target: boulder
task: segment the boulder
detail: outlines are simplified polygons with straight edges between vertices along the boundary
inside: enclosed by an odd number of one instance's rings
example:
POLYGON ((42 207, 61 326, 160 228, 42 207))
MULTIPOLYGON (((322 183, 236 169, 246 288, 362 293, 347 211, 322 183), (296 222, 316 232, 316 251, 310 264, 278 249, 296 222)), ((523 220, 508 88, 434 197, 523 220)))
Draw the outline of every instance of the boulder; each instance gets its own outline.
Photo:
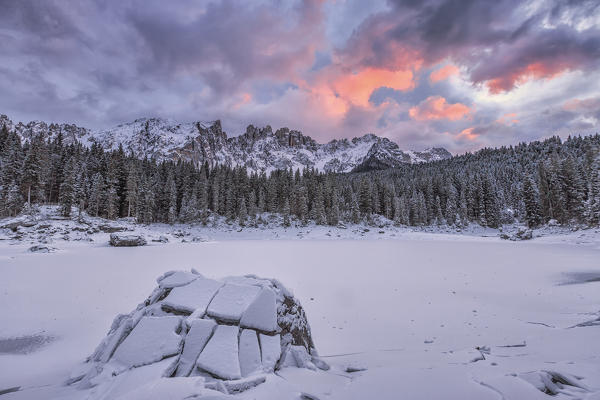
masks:
POLYGON ((111 233, 122 232, 127 230, 127 228, 123 226, 118 226, 112 225, 102 224, 98 226, 99 230, 106 233, 111 233))
POLYGON ((109 241, 110 245, 117 247, 128 247, 141 246, 146 245, 146 241, 144 237, 140 235, 127 235, 112 233, 109 241))
POLYGON ((18 228, 20 227, 24 227, 26 228, 35 226, 38 222, 27 220, 18 220, 16 221, 7 223, 1 226, 0 227, 0 228, 9 229, 13 231, 13 232, 17 232, 18 228))
POLYGON ((150 364, 163 368, 163 377, 205 376, 206 387, 227 387, 233 385, 231 381, 239 382, 269 373, 284 367, 316 369, 328 369, 328 365, 318 357, 304 310, 298 300, 278 281, 258 278, 254 276, 234 277, 218 280, 204 278, 196 270, 191 272, 171 271, 158 278, 158 286, 147 299, 129 314, 116 317, 106 337, 87 361, 89 365, 88 372, 78 381, 81 386, 95 381, 95 376, 115 376, 137 367, 150 364), (172 363, 161 363, 168 358, 172 363))
POLYGON ((50 247, 41 245, 35 245, 29 248, 29 252, 38 253, 47 253, 55 251, 55 248, 50 247))
POLYGON ((532 239, 533 235, 533 231, 530 229, 524 227, 520 227, 516 233, 515 236, 516 240, 528 240, 532 239))
POLYGON ((163 243, 168 243, 169 241, 168 237, 162 235, 157 238, 153 239, 152 238, 152 242, 163 243))

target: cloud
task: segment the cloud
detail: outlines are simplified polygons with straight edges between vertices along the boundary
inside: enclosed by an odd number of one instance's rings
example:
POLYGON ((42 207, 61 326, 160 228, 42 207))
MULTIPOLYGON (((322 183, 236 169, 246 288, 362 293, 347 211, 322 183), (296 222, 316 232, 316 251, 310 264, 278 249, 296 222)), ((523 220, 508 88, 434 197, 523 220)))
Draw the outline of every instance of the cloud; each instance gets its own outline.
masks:
POLYGON ((467 117, 472 110, 467 106, 461 103, 449 104, 447 103, 446 99, 440 96, 431 96, 416 106, 411 108, 409 112, 410 117, 418 121, 447 119, 453 121, 455 121, 467 117))
POLYGON ((466 68, 473 83, 486 85, 493 94, 508 91, 530 79, 549 79, 564 71, 571 70, 587 70, 597 68, 600 57, 600 29, 597 24, 581 24, 580 20, 585 14, 600 17, 599 5, 592 1, 570 2, 568 7, 561 1, 526 3, 515 0, 504 0, 493 2, 470 0, 427 0, 421 1, 400 0, 389 2, 392 6, 390 10, 373 15, 358 28, 342 53, 355 63, 372 66, 407 65, 413 58, 419 65, 431 66, 447 58, 466 68))
POLYGON ((436 83, 445 80, 454 75, 459 74, 459 69, 455 65, 449 64, 442 67, 432 72, 429 77, 431 83, 436 83))
POLYGON ((453 153, 488 145, 500 145, 539 138, 544 135, 596 132, 600 115, 600 26, 600 5, 595 1, 444 0, 308 1, 251 0, 246 2, 185 0, 167 5, 159 0, 92 1, 85 4, 75 0, 19 1, 0 0, 0 112, 21 120, 39 119, 75 123, 93 128, 104 128, 145 116, 167 117, 187 121, 221 119, 228 135, 243 133, 247 124, 289 126, 323 141, 373 132, 397 141, 404 148, 447 146, 453 153))

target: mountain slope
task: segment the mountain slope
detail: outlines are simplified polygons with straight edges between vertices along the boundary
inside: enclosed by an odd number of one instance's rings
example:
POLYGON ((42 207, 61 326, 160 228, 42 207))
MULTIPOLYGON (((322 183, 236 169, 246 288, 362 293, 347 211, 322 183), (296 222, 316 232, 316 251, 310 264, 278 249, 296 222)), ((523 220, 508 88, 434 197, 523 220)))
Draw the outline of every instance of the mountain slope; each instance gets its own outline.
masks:
POLYGON ((282 128, 273 133, 271 126, 260 128, 249 125, 243 135, 229 138, 222 129, 220 121, 184 123, 158 118, 145 118, 104 130, 95 131, 68 124, 48 124, 38 121, 14 124, 3 114, 0 118, 0 126, 6 125, 9 130, 15 130, 25 141, 42 133, 47 137, 55 137, 61 131, 66 143, 79 141, 87 145, 96 143, 106 149, 117 149, 121 144, 126 151, 132 151, 139 158, 147 157, 162 160, 188 160, 197 165, 207 162, 211 165, 222 164, 232 166, 244 166, 250 171, 271 171, 276 169, 313 167, 321 171, 332 172, 345 172, 392 168, 404 163, 426 162, 450 158, 451 154, 443 148, 434 148, 419 152, 401 150, 398 145, 388 139, 369 134, 351 139, 334 140, 325 144, 320 144, 298 131, 282 128))

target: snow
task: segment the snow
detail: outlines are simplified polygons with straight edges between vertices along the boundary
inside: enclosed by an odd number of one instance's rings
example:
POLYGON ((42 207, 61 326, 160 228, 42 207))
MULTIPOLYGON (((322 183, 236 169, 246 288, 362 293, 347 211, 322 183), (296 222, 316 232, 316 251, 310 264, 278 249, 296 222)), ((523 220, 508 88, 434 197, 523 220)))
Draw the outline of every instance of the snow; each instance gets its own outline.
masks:
POLYGON ((279 334, 272 336, 267 335, 263 334, 259 334, 259 338, 261 350, 261 360, 264 371, 268 372, 272 372, 281 355, 281 349, 280 336, 279 334))
MULTIPOLYGON (((0 239, 0 340, 42 334, 56 339, 27 354, 0 354, 0 390, 21 386, 21 390, 1 396, 3 400, 50 398, 55 399, 106 399, 142 393, 141 398, 164 398, 167 391, 176 399, 201 394, 228 397, 200 386, 202 377, 162 378, 162 373, 173 361, 174 356, 154 364, 125 371, 115 377, 99 375, 96 388, 86 389, 62 385, 105 336, 115 315, 134 309, 155 287, 155 278, 169 269, 195 269, 208 278, 251 274, 278 279, 292 290, 305 309, 319 353, 332 366, 329 372, 287 368, 266 376, 266 382, 234 396, 238 399, 296 400, 302 392, 324 399, 500 399, 550 399, 532 384, 550 372, 582 378, 576 381, 583 389, 563 384, 563 391, 587 400, 600 397, 600 325, 575 326, 600 318, 600 281, 587 278, 600 275, 600 236, 595 230, 564 231, 534 231, 534 240, 523 242, 504 241, 490 230, 420 232, 386 227, 383 235, 375 227, 364 233, 358 225, 344 229, 311 226, 286 229, 229 231, 226 225, 216 228, 152 226, 142 227, 131 225, 131 229, 159 237, 180 228, 193 235, 202 229, 212 241, 192 244, 170 239, 169 243, 122 249, 107 247, 108 235, 97 233, 93 242, 53 239, 54 253, 28 253, 34 235, 22 241, 0 239), (366 366, 368 370, 346 373, 347 366, 366 366), (478 348, 490 348, 481 360, 478 348)), ((259 335, 263 368, 267 369, 266 353, 279 354, 279 336, 259 335)), ((233 369, 238 361, 237 333, 230 338, 227 354, 233 369)), ((72 221, 52 221, 53 226, 72 226, 72 221)), ((565 393, 558 393, 556 400, 571 398, 565 393)))
POLYGON ((175 271, 164 276, 156 280, 161 288, 173 288, 186 285, 195 280, 200 276, 189 272, 181 271, 175 271))
POLYGON ((242 327, 252 328, 266 332, 274 332, 278 330, 277 319, 277 315, 276 298, 275 294, 271 289, 263 288, 253 302, 248 307, 242 316, 240 323, 242 327))
POLYGON ((175 331, 181 326, 181 318, 174 316, 168 317, 143 317, 131 332, 119 346, 111 359, 129 368, 147 364, 158 361, 178 353, 181 345, 182 339, 175 331))
POLYGON ((198 368, 202 369, 223 379, 237 379, 241 378, 240 366, 238 356, 238 336, 239 328, 236 326, 218 325, 212 337, 198 358, 197 363, 198 368))
POLYGON ((212 335, 216 325, 215 321, 199 319, 193 321, 185 339, 185 343, 183 349, 181 357, 180 357, 176 375, 179 376, 188 376, 192 371, 198 357, 212 335))
POLYGON ((207 311, 207 315, 221 320, 233 322, 238 322, 244 312, 256 297, 261 289, 256 286, 231 284, 226 284, 219 290, 209 305, 207 311))
POLYGON ((183 286, 175 287, 161 303, 177 311, 193 313, 198 319, 203 317, 210 302, 219 289, 224 285, 212 279, 198 278, 183 286))
POLYGON ((255 331, 248 329, 244 329, 241 333, 239 341, 239 359, 241 372, 241 376, 245 377, 260 369, 261 365, 261 354, 257 334, 255 331))

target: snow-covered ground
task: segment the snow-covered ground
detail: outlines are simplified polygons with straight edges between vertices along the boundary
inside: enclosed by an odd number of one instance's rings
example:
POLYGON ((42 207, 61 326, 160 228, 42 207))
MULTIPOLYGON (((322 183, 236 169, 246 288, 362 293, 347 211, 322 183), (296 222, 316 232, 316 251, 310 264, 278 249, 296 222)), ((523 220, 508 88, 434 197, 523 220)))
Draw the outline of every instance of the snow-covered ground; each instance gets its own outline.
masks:
POLYGON ((53 220, 41 235, 39 227, 19 228, 17 233, 3 230, 0 250, 0 399, 107 398, 181 399, 202 392, 194 378, 152 378, 150 367, 142 367, 137 375, 107 381, 101 388, 84 391, 62 384, 104 338, 115 315, 129 312, 152 292, 158 276, 171 269, 195 269, 210 278, 249 274, 278 279, 291 289, 304 306, 319 354, 333 367, 325 373, 286 367, 255 388, 234 396, 239 399, 299 399, 302 392, 320 399, 549 399, 543 388, 562 391, 554 398, 600 399, 600 249, 597 230, 540 233, 532 241, 514 242, 499 239, 496 232, 471 229, 466 232, 427 233, 398 228, 349 227, 345 229, 314 226, 272 230, 214 227, 162 226, 140 227, 123 222, 115 223, 148 236, 148 246, 116 249, 107 245, 108 233, 94 231, 100 221, 92 221, 90 232, 73 230, 77 223, 53 220), (32 244, 42 241, 57 251, 41 254, 27 251, 32 244), (151 242, 162 235, 168 237, 169 243, 151 242), (2 394, 6 389, 20 390, 2 394))

